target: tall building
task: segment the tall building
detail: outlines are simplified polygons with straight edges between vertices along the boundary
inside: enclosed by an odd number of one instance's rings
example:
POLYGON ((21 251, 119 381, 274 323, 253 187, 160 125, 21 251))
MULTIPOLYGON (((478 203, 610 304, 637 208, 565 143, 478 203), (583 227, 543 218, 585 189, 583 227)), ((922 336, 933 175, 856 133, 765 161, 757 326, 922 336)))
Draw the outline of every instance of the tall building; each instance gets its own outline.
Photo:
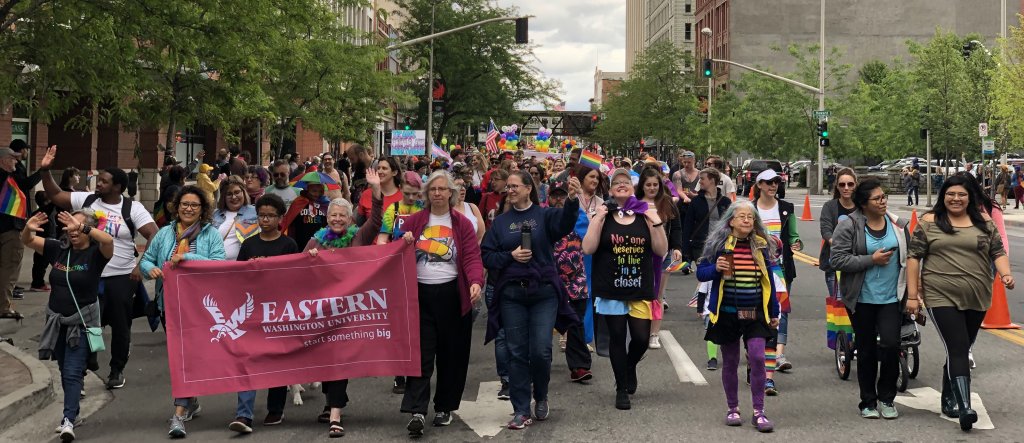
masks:
POLYGON ((609 96, 617 91, 622 82, 626 77, 626 72, 607 72, 595 67, 594 84, 594 94, 592 100, 593 110, 600 109, 608 100, 609 96))
MULTIPOLYGON (((974 33, 981 34, 986 45, 992 48, 999 33, 1000 20, 999 1, 967 2, 959 0, 905 0, 897 2, 886 0, 861 0, 853 2, 832 0, 825 3, 825 32, 826 48, 839 47, 843 52, 843 62, 852 64, 851 76, 866 62, 874 60, 890 61, 895 58, 908 59, 907 40, 926 41, 933 36, 937 28, 963 35, 974 33)), ((818 44, 819 38, 821 0, 774 0, 769 8, 760 2, 725 0, 696 0, 696 53, 698 58, 705 58, 710 44, 713 58, 725 59, 782 73, 795 70, 795 61, 785 53, 772 50, 772 46, 785 47, 790 44, 818 44), (706 27, 712 30, 710 39, 699 31, 706 27)), ((722 85, 742 72, 717 63, 714 67, 715 84, 722 85)), ((1007 9, 1008 26, 1021 26, 1012 3, 1007 9)))
POLYGON ((638 56, 647 48, 656 43, 665 41, 673 43, 688 54, 686 67, 690 68, 696 37, 694 0, 627 0, 626 37, 626 72, 629 73, 638 56))
POLYGON ((645 34, 644 30, 645 16, 645 7, 648 0, 627 0, 626 17, 626 55, 625 65, 627 74, 630 72, 637 56, 645 49, 645 34))

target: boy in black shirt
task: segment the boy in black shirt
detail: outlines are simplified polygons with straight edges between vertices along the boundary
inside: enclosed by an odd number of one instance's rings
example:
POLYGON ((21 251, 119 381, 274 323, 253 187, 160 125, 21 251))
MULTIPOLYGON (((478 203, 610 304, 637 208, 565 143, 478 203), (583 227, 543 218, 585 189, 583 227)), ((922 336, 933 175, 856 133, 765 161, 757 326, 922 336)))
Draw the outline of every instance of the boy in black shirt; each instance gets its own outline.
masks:
MULTIPOLYGON (((255 202, 260 234, 244 240, 237 257, 237 261, 244 261, 297 253, 300 252, 294 240, 290 237, 283 235, 280 230, 281 217, 287 212, 283 200, 276 194, 265 194, 255 202)), ((238 417, 229 425, 229 429, 244 434, 252 433, 254 403, 257 391, 246 391, 238 393, 238 417)), ((268 413, 263 423, 265 426, 281 424, 283 418, 283 411, 287 396, 287 386, 271 388, 268 392, 267 401, 268 413)))

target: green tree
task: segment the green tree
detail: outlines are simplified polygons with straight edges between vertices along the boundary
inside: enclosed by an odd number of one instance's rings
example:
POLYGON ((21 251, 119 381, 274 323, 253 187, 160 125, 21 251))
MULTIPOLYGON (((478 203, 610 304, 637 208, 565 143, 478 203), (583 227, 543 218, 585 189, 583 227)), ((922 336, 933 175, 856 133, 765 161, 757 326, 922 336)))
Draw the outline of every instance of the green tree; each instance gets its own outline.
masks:
POLYGON ((923 154, 923 146, 919 136, 922 104, 920 92, 916 85, 913 73, 897 61, 890 66, 878 60, 866 64, 860 71, 860 81, 839 106, 838 112, 845 125, 843 143, 848 152, 859 153, 859 157, 896 158, 923 154))
POLYGON ((628 79, 623 81, 616 94, 610 97, 603 111, 605 118, 597 126, 594 137, 611 147, 633 146, 642 138, 652 138, 661 144, 690 146, 695 143, 700 143, 698 137, 702 119, 697 113, 698 102, 692 92, 692 74, 683 70, 686 54, 680 49, 668 42, 650 46, 637 60, 628 79))
POLYGON ((1007 139, 1012 140, 1018 149, 1024 137, 1024 30, 1020 27, 1010 27, 1009 34, 1007 38, 1000 41, 1001 62, 994 71, 991 93, 992 109, 995 122, 1001 130, 996 134, 1004 136, 1003 146, 1010 147, 1007 139))
MULTIPOLYGON (((514 26, 510 21, 485 25, 439 38, 434 42, 434 77, 445 82, 444 110, 434 118, 434 136, 437 141, 451 128, 466 124, 475 126, 493 117, 497 123, 517 120, 516 107, 532 103, 554 104, 560 85, 555 81, 548 79, 532 64, 536 59, 533 53, 534 45, 519 45, 514 42, 514 26)), ((397 0, 401 10, 403 39, 411 39, 431 34, 431 6, 435 4, 433 29, 438 32, 493 18, 518 15, 516 8, 503 8, 492 6, 488 0, 435 1, 431 0, 397 0)), ((416 127, 426 128, 428 102, 426 95, 428 88, 426 71, 429 61, 429 42, 402 48, 403 67, 407 70, 418 70, 420 76, 408 87, 419 100, 416 115, 416 127)))

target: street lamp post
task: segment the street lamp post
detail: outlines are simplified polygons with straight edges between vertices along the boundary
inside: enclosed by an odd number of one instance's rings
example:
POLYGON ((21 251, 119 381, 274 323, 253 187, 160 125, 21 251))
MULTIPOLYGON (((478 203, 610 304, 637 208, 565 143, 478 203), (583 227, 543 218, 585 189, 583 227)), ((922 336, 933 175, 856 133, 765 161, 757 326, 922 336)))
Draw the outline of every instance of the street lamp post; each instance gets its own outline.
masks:
MULTIPOLYGON (((825 21, 825 0, 821 0, 820 5, 820 40, 819 69, 819 94, 819 111, 825 111, 825 21)), ((819 137, 818 149, 817 184, 817 191, 822 192, 824 183, 823 176, 824 148, 819 137)), ((827 122, 827 116, 823 119, 827 122)))
MULTIPOLYGON (((713 79, 714 75, 712 70, 712 75, 708 77, 707 115, 708 135, 708 153, 711 154, 711 110, 713 86, 713 79)), ((712 44, 711 40, 712 32, 711 28, 706 27, 701 30, 701 34, 705 36, 707 45, 707 57, 710 61, 712 58, 712 44)))
MULTIPOLYGON (((426 138, 426 153, 430 153, 433 143, 432 124, 433 126, 433 102, 434 90, 433 86, 434 80, 434 40, 430 40, 428 79, 428 94, 426 104, 427 117, 426 138)), ((432 2, 431 7, 431 34, 435 34, 435 12, 436 2, 432 2)))

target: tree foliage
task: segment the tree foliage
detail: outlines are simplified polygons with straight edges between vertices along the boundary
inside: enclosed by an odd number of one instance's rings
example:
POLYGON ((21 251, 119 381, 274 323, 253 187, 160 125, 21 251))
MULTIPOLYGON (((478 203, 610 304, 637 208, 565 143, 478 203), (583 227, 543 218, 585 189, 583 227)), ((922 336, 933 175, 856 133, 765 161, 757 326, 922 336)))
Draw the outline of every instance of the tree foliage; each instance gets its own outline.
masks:
POLYGON ((1024 28, 1011 26, 1008 37, 1000 42, 1002 61, 994 71, 992 89, 990 95, 994 120, 1003 130, 997 133, 1004 142, 1004 146, 1014 146, 1007 143, 1012 140, 1019 149, 1024 139, 1024 28))
MULTIPOLYGON (((443 112, 437 114, 433 120, 435 141, 462 125, 475 126, 493 117, 497 123, 518 120, 515 108, 531 103, 553 104, 560 89, 560 83, 546 78, 533 63, 537 60, 533 55, 534 45, 519 45, 514 42, 514 26, 510 21, 489 24, 441 37, 434 41, 434 78, 443 80, 445 84, 443 112)), ((488 0, 435 1, 431 0, 398 0, 402 20, 402 38, 407 40, 431 34, 432 5, 436 5, 434 12, 434 33, 493 18, 519 15, 517 9, 492 6, 488 0)), ((402 48, 403 67, 408 70, 418 70, 419 75, 407 88, 419 99, 414 126, 425 129, 429 104, 426 98, 430 43, 423 43, 402 48)))
POLYGON ((703 123, 697 112, 698 101, 692 93, 692 76, 683 70, 686 54, 679 48, 669 43, 660 43, 650 47, 639 57, 634 65, 629 78, 623 81, 616 94, 612 95, 602 111, 605 119, 597 125, 594 137, 610 147, 634 146, 642 139, 652 139, 661 144, 690 146, 699 140, 697 127, 703 123))

